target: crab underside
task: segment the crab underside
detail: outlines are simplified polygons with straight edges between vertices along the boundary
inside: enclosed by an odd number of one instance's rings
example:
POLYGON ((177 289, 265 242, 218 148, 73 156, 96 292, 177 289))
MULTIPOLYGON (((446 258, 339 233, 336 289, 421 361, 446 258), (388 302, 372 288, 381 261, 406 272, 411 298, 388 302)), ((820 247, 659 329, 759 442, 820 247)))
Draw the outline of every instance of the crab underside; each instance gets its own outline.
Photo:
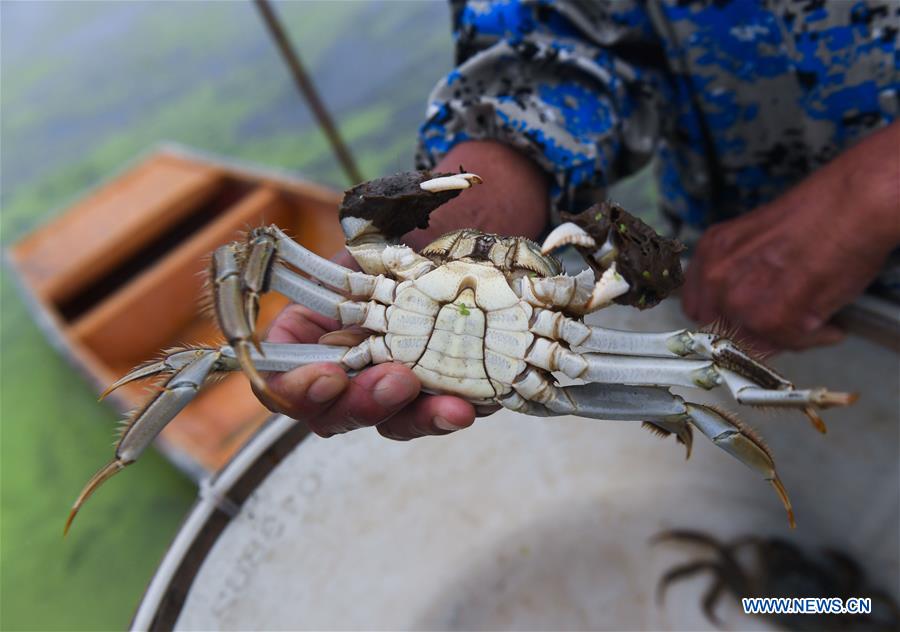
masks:
POLYGON ((397 242, 406 232, 427 226, 430 212, 482 180, 476 175, 411 172, 364 183, 347 191, 339 212, 348 250, 363 271, 357 272, 331 262, 300 246, 275 226, 256 228, 245 241, 221 246, 213 255, 211 280, 216 318, 228 344, 218 347, 174 350, 158 361, 139 366, 111 386, 107 393, 132 380, 160 376, 167 378, 158 394, 130 416, 116 447, 115 458, 92 477, 72 507, 66 530, 83 502, 108 478, 134 461, 214 374, 242 369, 260 394, 277 401, 258 372, 286 371, 315 362, 335 362, 351 373, 374 364, 393 361, 405 364, 417 374, 426 392, 460 395, 477 406, 500 406, 535 416, 575 415, 606 420, 642 421, 661 435, 674 434, 690 454, 693 427, 769 481, 779 494, 793 526, 791 506, 767 447, 729 412, 686 401, 668 391, 670 386, 726 388, 743 405, 800 408, 821 431, 825 429, 815 409, 851 403, 853 396, 820 388, 802 390, 729 340, 712 333, 682 330, 659 333, 638 333, 587 326, 581 317, 615 302, 650 308, 681 283, 680 244, 664 239, 614 204, 599 204, 553 230, 541 247, 525 238, 497 236, 466 228, 443 235, 418 253, 397 242), (257 342, 254 330, 260 294, 274 290, 365 335, 342 332, 325 340, 347 344, 278 344, 257 342), (569 244, 583 254, 590 268, 575 276, 565 275, 549 252, 569 244), (560 373, 581 383, 561 387, 552 374, 560 373))

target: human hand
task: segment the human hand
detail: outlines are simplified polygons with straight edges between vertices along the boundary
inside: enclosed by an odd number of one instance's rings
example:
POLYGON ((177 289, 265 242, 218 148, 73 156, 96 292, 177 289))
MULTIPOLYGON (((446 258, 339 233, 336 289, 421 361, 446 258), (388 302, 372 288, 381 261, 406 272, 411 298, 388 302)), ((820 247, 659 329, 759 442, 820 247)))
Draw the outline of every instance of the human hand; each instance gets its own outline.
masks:
MULTIPOLYGON (((298 368, 288 372, 268 376, 266 381, 270 389, 290 406, 282 408, 271 402, 265 402, 270 409, 306 423, 319 436, 328 437, 362 427, 375 426, 379 433, 391 439, 404 440, 427 435, 442 435, 472 425, 476 412, 471 404, 457 397, 420 394, 420 382, 411 370, 399 363, 385 363, 366 369, 351 379, 338 364, 321 363, 298 368)), ((269 330, 267 341, 283 343, 316 343, 323 335, 340 327, 337 322, 300 305, 290 305, 278 315, 269 330)))
POLYGON ((720 318, 737 327, 750 345, 761 350, 800 349, 838 342, 844 333, 828 321, 842 307, 852 301, 872 281, 892 249, 900 242, 900 197, 900 167, 897 148, 900 144, 900 127, 896 123, 859 143, 778 199, 746 215, 711 227, 700 240, 688 269, 683 292, 684 312, 699 322, 708 323, 720 318))

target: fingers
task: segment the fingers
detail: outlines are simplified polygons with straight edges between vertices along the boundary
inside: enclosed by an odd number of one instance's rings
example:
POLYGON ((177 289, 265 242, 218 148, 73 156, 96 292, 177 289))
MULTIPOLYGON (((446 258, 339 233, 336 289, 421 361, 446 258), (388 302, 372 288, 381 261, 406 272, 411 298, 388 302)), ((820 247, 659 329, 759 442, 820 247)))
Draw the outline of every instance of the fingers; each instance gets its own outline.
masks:
POLYGON ((721 297, 713 306, 707 303, 694 304, 691 310, 685 303, 684 310, 687 315, 702 324, 720 323, 724 331, 730 331, 733 326, 735 331, 727 335, 742 346, 764 355, 786 350, 801 350, 818 346, 833 345, 843 340, 847 334, 837 326, 826 322, 821 318, 798 308, 790 307, 786 301, 767 300, 764 294, 750 291, 746 288, 736 287, 729 290, 723 290, 721 297))
POLYGON ((316 343, 324 334, 339 328, 338 321, 324 316, 310 309, 298 304, 291 304, 279 313, 271 324, 265 337, 265 341, 279 343, 316 343))
POLYGON ((801 350, 813 347, 834 345, 842 341, 846 336, 846 332, 839 327, 832 324, 828 323, 796 335, 792 335, 789 339, 784 341, 784 348, 792 350, 801 350))
MULTIPOLYGON (((392 439, 403 440, 429 435, 445 434, 472 425, 476 415, 474 407, 463 399, 450 396, 420 395, 420 382, 411 370, 399 364, 389 363, 369 368, 350 380, 339 364, 317 364, 298 368, 282 374, 271 374, 266 377, 269 388, 287 405, 280 405, 261 399, 270 410, 307 423, 316 434, 327 437, 368 426, 377 426, 381 434, 392 439)), ((321 343, 324 336, 332 336, 323 341, 333 343, 336 335, 351 336, 353 331, 334 332, 340 326, 337 322, 300 305, 293 304, 285 308, 272 323, 266 337, 266 341, 284 343, 321 343)))
POLYGON ((269 408, 307 423, 316 434, 327 437, 368 426, 375 426, 383 436, 398 440, 406 440, 423 436, 446 434, 470 426, 474 421, 476 414, 474 407, 467 401, 451 396, 420 395, 419 381, 408 368, 394 364, 383 364, 367 370, 350 380, 340 366, 332 364, 318 364, 300 368, 270 378, 268 382, 271 389, 291 405, 286 408, 269 408))
POLYGON ((377 429, 380 434, 388 438, 401 441, 424 436, 448 434, 457 430, 471 426, 475 418, 475 409, 469 402, 453 396, 440 396, 422 395, 415 402, 387 421, 378 425, 377 429))
POLYGON ((735 287, 723 288, 718 306, 719 312, 726 321, 737 324, 748 336, 755 347, 764 350, 797 350, 839 342, 845 336, 842 331, 817 313, 811 303, 811 298, 804 296, 803 290, 792 282, 758 272, 755 276, 743 275, 735 287), (776 285, 782 291, 771 291, 776 285))
POLYGON ((735 220, 711 227, 699 241, 685 275, 685 281, 682 291, 682 302, 685 313, 699 323, 711 323, 722 315, 719 304, 725 286, 734 275, 729 265, 736 244, 742 240, 744 232, 742 222, 735 220))
POLYGON ((767 211, 756 211, 738 219, 719 224, 709 229, 699 242, 685 276, 682 300, 684 312, 698 323, 706 324, 723 321, 739 327, 742 338, 749 346, 764 352, 792 349, 796 350, 839 342, 843 337, 843 331, 825 322, 831 312, 815 279, 815 270, 807 266, 810 256, 802 256, 785 245, 796 233, 769 216, 767 211))
POLYGON ((339 397, 326 413, 308 422, 312 429, 321 436, 329 436, 368 426, 373 426, 388 420, 403 409, 419 395, 420 382, 413 372, 402 365, 389 363, 371 367, 353 379, 347 391, 339 397))
POLYGON ((298 368, 288 372, 266 376, 267 385, 286 406, 281 406, 261 396, 261 400, 271 411, 287 415, 294 419, 309 422, 325 414, 350 387, 350 379, 340 365, 321 363, 298 368))
POLYGON ((402 410, 419 395, 420 385, 418 378, 407 368, 398 364, 388 363, 369 368, 351 380, 338 364, 319 364, 302 367, 286 373, 268 378, 268 383, 271 389, 289 405, 282 407, 268 405, 270 409, 307 423, 316 434, 327 437, 364 427, 376 425, 389 419, 402 410))

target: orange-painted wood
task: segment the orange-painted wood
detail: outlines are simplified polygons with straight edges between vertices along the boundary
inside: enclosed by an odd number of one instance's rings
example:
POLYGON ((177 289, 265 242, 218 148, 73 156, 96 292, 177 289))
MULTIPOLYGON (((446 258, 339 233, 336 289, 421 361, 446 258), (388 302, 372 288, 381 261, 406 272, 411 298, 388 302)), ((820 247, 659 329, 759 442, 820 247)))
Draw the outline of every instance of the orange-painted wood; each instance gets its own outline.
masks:
MULTIPOLYGON (((220 244, 239 239, 249 227, 275 222, 303 245, 328 257, 344 245, 336 211, 341 195, 320 186, 178 154, 160 151, 83 198, 59 217, 12 246, 9 255, 33 305, 72 361, 83 370, 98 390, 142 361, 156 357, 162 349, 183 344, 213 344, 222 340, 212 317, 203 311, 204 275, 210 253, 220 244)), ((163 433, 165 444, 208 470, 220 468, 269 414, 255 399, 244 377, 236 373, 208 387, 163 433)), ((111 399, 122 411, 139 405, 147 396, 145 385, 135 384, 120 389, 111 399)), ((258 329, 263 330, 286 303, 285 298, 271 294, 262 299, 258 329)))

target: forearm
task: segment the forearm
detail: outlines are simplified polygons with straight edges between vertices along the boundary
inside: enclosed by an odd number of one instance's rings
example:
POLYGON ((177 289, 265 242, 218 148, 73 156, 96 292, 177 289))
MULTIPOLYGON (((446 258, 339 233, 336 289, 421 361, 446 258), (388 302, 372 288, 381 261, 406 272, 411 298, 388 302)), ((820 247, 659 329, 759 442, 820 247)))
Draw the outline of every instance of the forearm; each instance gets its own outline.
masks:
POLYGON ((861 222, 856 222, 871 245, 886 253, 897 247, 900 242, 900 120, 868 137, 824 168, 822 172, 830 171, 831 166, 836 166, 832 173, 823 173, 824 177, 835 176, 839 181, 842 209, 846 215, 860 214, 869 225, 863 227, 861 222))
POLYGON ((422 247, 441 234, 460 228, 476 228, 486 232, 535 238, 543 231, 549 217, 549 177, 531 160, 513 148, 495 141, 471 141, 457 144, 439 161, 434 170, 444 172, 456 172, 462 167, 468 172, 476 173, 484 179, 484 184, 474 187, 438 209, 431 215, 429 229, 415 231, 406 236, 403 242, 417 249, 422 247))
POLYGON ((824 222, 830 225, 809 228, 818 233, 823 232, 837 238, 837 243, 845 243, 848 249, 863 248, 886 255, 900 244, 900 121, 871 135, 821 168, 792 189, 760 210, 784 217, 787 213, 805 215, 813 222, 824 222))

